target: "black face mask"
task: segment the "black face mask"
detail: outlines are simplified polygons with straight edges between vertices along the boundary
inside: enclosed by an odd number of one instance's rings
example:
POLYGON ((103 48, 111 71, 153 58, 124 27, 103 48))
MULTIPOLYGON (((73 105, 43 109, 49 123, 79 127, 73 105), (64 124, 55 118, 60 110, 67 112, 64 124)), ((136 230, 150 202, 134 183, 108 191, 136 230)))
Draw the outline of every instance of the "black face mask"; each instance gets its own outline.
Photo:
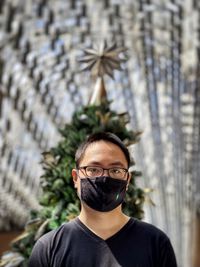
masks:
POLYGON ((100 176, 102 177, 86 178, 80 178, 81 184, 81 192, 80 199, 84 202, 90 207, 95 210, 103 212, 107 212, 113 210, 123 202, 125 195, 127 183, 127 180, 121 180, 112 178, 105 176, 100 176))

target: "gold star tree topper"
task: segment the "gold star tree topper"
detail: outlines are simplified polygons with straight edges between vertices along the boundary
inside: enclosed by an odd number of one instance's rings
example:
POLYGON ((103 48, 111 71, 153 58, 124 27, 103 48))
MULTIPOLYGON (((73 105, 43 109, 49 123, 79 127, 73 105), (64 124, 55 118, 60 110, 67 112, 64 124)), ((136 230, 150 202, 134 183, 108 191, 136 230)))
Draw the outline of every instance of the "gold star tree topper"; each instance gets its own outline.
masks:
POLYGON ((83 49, 84 54, 79 60, 79 62, 84 63, 84 66, 82 70, 87 70, 91 71, 91 76, 96 79, 95 87, 90 100, 89 103, 91 104, 95 104, 99 105, 104 97, 105 99, 106 97, 106 91, 103 76, 107 74, 109 76, 113 79, 114 77, 114 70, 122 70, 121 65, 121 63, 125 62, 127 59, 124 54, 124 53, 127 49, 123 47, 117 47, 116 42, 109 46, 105 41, 98 45, 93 48, 83 49))

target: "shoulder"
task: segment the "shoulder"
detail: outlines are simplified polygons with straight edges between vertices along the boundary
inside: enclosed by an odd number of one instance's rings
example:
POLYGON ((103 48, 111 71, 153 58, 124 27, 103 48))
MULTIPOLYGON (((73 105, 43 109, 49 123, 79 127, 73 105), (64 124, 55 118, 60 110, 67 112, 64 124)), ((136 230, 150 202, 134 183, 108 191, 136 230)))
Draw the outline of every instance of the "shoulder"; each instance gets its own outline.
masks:
POLYGON ((165 236, 166 234, 161 229, 154 225, 150 223, 144 221, 140 221, 140 220, 134 218, 133 220, 134 220, 135 225, 138 229, 146 232, 147 233, 152 233, 156 234, 163 235, 165 236))
POLYGON ((169 239, 166 233, 157 227, 149 223, 142 221, 139 220, 134 218, 133 220, 134 222, 135 229, 140 236, 145 236, 147 238, 153 239, 158 242, 168 242, 169 240, 169 239))
POLYGON ((73 230, 76 227, 75 220, 71 221, 63 224, 58 228, 47 233, 38 239, 33 248, 29 261, 29 267, 33 267, 38 266, 38 267, 43 266, 52 266, 51 261, 55 258, 51 256, 54 255, 57 250, 62 252, 63 244, 65 244, 66 245, 69 240, 70 236, 72 236, 73 230))
POLYGON ((177 267, 176 259, 173 248, 171 244, 171 242, 167 234, 157 227, 149 223, 135 219, 133 219, 135 226, 135 232, 138 238, 138 242, 142 243, 143 247, 146 246, 151 249, 152 253, 155 257, 158 264, 155 266, 161 266, 166 267, 170 266, 177 267))
POLYGON ((73 231, 76 226, 75 221, 75 219, 71 221, 63 224, 61 226, 54 230, 52 230, 49 232, 45 234, 41 237, 38 240, 36 244, 45 245, 52 246, 56 242, 63 238, 63 236, 65 236, 69 234, 69 233, 73 231))
POLYGON ((52 248, 59 244, 64 240, 66 239, 67 240, 71 236, 74 231, 74 230, 76 227, 76 222, 75 224, 76 219, 73 220, 65 223, 60 226, 56 229, 49 232, 40 237, 37 241, 34 247, 35 250, 40 250, 44 248, 45 248, 45 250, 51 251, 52 248))

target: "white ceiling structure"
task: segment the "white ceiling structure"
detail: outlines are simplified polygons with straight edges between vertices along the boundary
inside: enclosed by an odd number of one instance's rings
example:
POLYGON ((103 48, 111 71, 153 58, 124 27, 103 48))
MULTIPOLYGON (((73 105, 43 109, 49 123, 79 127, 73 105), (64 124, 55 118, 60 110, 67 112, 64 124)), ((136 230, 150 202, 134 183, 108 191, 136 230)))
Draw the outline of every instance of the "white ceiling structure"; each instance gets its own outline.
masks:
POLYGON ((80 72, 80 66, 76 59, 80 54, 80 49, 87 47, 105 39, 109 42, 115 40, 118 44, 127 47, 129 60, 124 64, 122 72, 115 72, 115 80, 106 77, 106 86, 108 97, 112 101, 111 108, 119 112, 126 111, 130 114, 130 128, 144 131, 140 143, 132 148, 137 167, 143 172, 143 177, 138 180, 139 185, 154 189, 150 196, 157 206, 145 205, 145 219, 163 229, 171 238, 180 267, 189 267, 192 220, 193 209, 200 209, 200 182, 199 178, 200 168, 200 2, 196 0, 122 0, 70 0, 2 0, 0 7, 0 162, 0 230, 7 230, 23 226, 27 218, 30 208, 38 208, 39 178, 42 172, 40 164, 41 152, 56 145, 60 138, 58 128, 69 122, 74 110, 87 103, 93 88, 89 74, 80 72))

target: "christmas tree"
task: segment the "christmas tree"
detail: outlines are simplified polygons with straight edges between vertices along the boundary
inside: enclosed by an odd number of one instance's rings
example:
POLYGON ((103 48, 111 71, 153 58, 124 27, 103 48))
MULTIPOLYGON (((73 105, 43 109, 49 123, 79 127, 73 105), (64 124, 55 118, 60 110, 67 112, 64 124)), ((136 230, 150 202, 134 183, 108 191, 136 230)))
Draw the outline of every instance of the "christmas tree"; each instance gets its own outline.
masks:
MULTIPOLYGON (((71 175, 71 171, 75 166, 74 156, 77 148, 84 141, 88 135, 101 131, 113 132, 128 146, 138 142, 142 132, 129 130, 126 126, 128 122, 128 113, 118 114, 110 109, 110 103, 107 99, 103 77, 106 73, 113 78, 113 69, 120 69, 120 64, 124 59, 119 56, 124 52, 124 48, 117 48, 115 44, 109 46, 104 42, 97 50, 91 49, 84 50, 84 55, 80 61, 85 64, 85 69, 91 71, 92 75, 97 79, 94 91, 90 100, 89 104, 81 108, 74 113, 70 124, 66 124, 64 128, 60 129, 61 141, 54 147, 49 150, 42 153, 43 157, 42 164, 44 172, 41 178, 42 195, 39 201, 42 208, 38 211, 30 211, 30 219, 26 224, 24 232, 14 240, 11 245, 12 250, 3 255, 0 262, 0 267, 7 266, 11 267, 18 266, 27 266, 30 254, 35 243, 42 235, 68 221, 76 217, 80 211, 80 201, 74 188, 71 175)), ((141 176, 140 172, 133 170, 132 177, 123 208, 124 212, 128 215, 140 219, 143 217, 143 206, 145 195, 144 191, 136 186, 134 177, 141 176)), ((133 159, 131 164, 134 165, 133 159)))

